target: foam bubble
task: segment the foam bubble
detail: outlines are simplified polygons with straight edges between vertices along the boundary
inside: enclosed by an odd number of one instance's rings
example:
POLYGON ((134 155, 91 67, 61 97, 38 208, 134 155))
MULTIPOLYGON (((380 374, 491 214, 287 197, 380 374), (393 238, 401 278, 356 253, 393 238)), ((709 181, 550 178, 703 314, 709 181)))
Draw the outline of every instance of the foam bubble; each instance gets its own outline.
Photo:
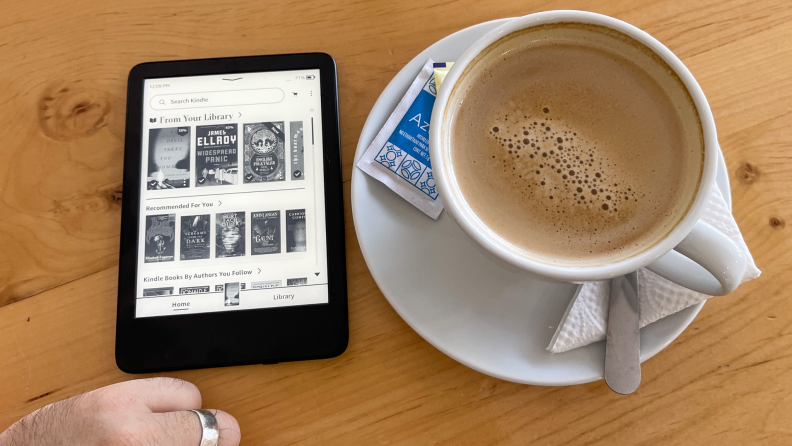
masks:
MULTIPOLYGON (((610 194, 625 194, 624 200, 630 194, 631 188, 618 187, 618 183, 614 182, 612 188, 594 187, 598 181, 606 181, 608 175, 617 175, 615 171, 608 174, 613 164, 598 150, 596 144, 579 137, 576 142, 572 142, 572 138, 564 138, 560 135, 578 134, 561 122, 554 132, 549 125, 543 127, 544 132, 553 132, 540 140, 553 142, 554 149, 541 150, 534 139, 525 137, 514 142, 514 138, 501 138, 499 134, 513 135, 516 139, 520 131, 526 137, 530 132, 521 129, 532 128, 537 125, 535 121, 530 121, 530 115, 523 113, 497 116, 498 125, 493 125, 490 134, 499 145, 505 149, 502 153, 503 171, 520 181, 520 196, 527 201, 534 202, 551 214, 568 213, 591 220, 592 224, 601 218, 599 214, 606 216, 616 212, 616 208, 605 203, 613 198, 610 194), (523 146, 533 152, 521 159, 518 152, 523 146), (590 185, 587 189, 587 198, 583 198, 583 184, 590 185), (532 180, 530 175, 523 175, 533 171, 537 177, 532 180), (544 207, 540 204, 542 199, 549 200, 544 207), (566 152, 563 156, 556 154, 556 150, 566 152), (594 171, 588 170, 595 165, 600 166, 594 171), (542 175, 543 168, 548 168, 547 174, 542 175), (573 169, 572 162, 580 166, 573 169), (510 129, 518 129, 516 134, 510 129), (584 162, 581 158, 586 158, 588 162, 584 162), (541 153, 541 157, 534 157, 541 153)), ((544 220, 551 222, 558 218, 547 215, 544 220)))

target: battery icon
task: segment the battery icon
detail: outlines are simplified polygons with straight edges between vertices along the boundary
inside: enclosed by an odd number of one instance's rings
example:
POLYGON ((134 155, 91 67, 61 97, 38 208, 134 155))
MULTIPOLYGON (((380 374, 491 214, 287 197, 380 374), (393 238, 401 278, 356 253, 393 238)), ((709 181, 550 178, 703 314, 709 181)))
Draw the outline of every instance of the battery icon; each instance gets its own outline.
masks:
POLYGON ((311 80, 315 79, 315 75, 306 75, 306 80, 311 80))

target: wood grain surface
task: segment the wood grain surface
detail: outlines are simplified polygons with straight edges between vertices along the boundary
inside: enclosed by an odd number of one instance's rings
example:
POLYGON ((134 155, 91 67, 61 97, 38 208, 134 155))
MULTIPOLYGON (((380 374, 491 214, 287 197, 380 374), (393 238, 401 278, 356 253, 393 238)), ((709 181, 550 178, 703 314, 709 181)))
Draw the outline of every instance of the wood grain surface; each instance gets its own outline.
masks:
POLYGON ((196 383, 203 393, 205 407, 222 408, 239 418, 245 445, 374 444, 792 444, 792 277, 792 243, 785 223, 792 211, 792 8, 787 0, 653 0, 555 1, 541 0, 463 1, 432 0, 416 1, 295 0, 290 2, 109 0, 59 2, 4 0, 0 22, 0 306, 0 431, 38 407, 96 387, 134 378, 117 370, 113 356, 126 80, 130 67, 143 61, 313 51, 332 53, 338 63, 347 238, 351 337, 349 350, 338 359, 169 373, 196 383), (425 342, 400 319, 380 293, 361 256, 350 214, 349 184, 355 147, 365 118, 385 85, 416 54, 445 35, 480 22, 547 9, 592 9, 638 25, 662 41, 684 61, 698 79, 712 106, 731 179, 735 216, 764 275, 730 295, 710 300, 687 330, 667 348, 644 365, 642 386, 631 397, 616 396, 601 382, 563 388, 525 386, 494 379, 460 365, 425 342))

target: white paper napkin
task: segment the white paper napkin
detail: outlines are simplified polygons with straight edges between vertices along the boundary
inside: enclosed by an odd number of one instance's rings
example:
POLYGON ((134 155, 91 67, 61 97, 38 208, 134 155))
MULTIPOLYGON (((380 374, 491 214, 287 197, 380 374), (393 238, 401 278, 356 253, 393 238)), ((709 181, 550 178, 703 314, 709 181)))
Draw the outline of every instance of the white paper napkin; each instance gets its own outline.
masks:
MULTIPOLYGON (((560 353, 605 339, 610 285, 609 281, 589 282, 582 285, 570 303, 547 349, 554 353, 560 353)), ((711 297, 679 286, 645 269, 638 271, 640 312, 639 324, 643 327, 661 318, 674 313, 711 297)), ((719 189, 714 187, 702 219, 731 238, 734 242, 744 250, 747 258, 747 268, 741 283, 757 278, 761 273, 756 265, 733 217, 719 189)))

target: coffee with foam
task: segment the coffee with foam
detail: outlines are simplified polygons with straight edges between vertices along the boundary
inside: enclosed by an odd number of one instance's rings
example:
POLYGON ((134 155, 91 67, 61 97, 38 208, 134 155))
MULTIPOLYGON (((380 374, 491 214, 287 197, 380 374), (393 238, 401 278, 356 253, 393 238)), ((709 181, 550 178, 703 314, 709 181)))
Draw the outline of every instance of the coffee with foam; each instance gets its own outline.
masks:
POLYGON ((686 88, 665 62, 641 44, 620 33, 600 26, 567 23, 534 27, 504 37, 478 56, 467 68, 453 89, 445 119, 447 151, 453 175, 466 204, 486 227, 525 256, 548 263, 583 266, 605 264, 635 255, 663 239, 682 219, 694 200, 701 176, 704 152, 702 130, 696 109, 686 88))

